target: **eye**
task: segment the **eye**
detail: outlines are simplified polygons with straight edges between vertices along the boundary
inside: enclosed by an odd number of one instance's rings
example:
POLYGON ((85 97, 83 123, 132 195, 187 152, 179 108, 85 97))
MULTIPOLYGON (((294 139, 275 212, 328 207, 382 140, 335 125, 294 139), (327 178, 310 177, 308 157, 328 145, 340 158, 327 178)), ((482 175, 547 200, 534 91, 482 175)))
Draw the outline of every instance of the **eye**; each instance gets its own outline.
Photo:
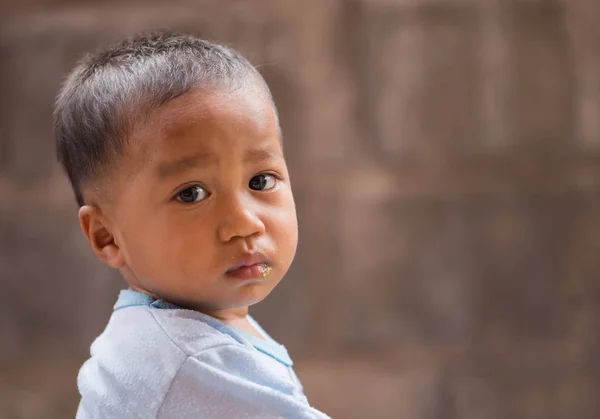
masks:
POLYGON ((277 180, 275 176, 267 174, 260 174, 255 176, 250 180, 249 185, 250 189, 260 191, 268 190, 273 188, 277 184, 277 180))
POLYGON ((197 186, 192 186, 182 190, 177 194, 175 198, 179 201, 185 203, 191 203, 198 202, 204 200, 208 196, 208 192, 201 187, 196 185, 197 186))

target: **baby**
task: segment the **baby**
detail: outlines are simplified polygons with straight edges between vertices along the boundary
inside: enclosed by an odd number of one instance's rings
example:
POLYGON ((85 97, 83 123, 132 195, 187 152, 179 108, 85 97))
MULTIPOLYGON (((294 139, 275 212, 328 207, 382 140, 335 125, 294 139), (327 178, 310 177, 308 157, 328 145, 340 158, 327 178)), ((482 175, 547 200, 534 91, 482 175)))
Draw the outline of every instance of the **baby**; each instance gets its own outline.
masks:
POLYGON ((76 418, 327 418, 309 405, 285 347, 273 340, 248 313, 248 307, 261 301, 274 289, 291 265, 297 247, 297 220, 288 171, 284 160, 278 116, 269 89, 260 75, 248 61, 231 49, 189 36, 167 33, 156 33, 125 41, 119 45, 83 59, 66 80, 55 105, 56 153, 70 180, 78 204, 81 227, 96 257, 120 272, 129 289, 121 291, 105 331, 92 343, 90 359, 83 364, 77 380, 81 398, 76 418))

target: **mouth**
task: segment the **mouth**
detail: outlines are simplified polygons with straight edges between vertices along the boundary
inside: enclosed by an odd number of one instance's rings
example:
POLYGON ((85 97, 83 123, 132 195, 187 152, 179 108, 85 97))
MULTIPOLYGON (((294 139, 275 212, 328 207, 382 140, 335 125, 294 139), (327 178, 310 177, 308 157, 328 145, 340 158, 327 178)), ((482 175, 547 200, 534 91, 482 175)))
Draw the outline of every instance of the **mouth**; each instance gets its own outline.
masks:
POLYGON ((258 254, 247 254, 238 258, 236 262, 226 271, 225 275, 232 278, 247 280, 255 279, 256 280, 262 280, 267 278, 271 273, 273 268, 271 263, 264 255, 258 254))

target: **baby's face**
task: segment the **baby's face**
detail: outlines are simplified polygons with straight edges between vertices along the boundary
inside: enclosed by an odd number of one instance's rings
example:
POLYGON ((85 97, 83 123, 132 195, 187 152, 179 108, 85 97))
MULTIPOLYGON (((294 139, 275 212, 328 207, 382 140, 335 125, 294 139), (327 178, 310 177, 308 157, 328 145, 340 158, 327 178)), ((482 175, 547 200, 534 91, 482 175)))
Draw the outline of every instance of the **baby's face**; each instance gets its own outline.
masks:
POLYGON ((115 240, 124 256, 125 265, 121 270, 130 284, 147 292, 182 306, 203 311, 220 310, 245 307, 260 301, 277 285, 290 266, 297 247, 297 221, 289 176, 281 148, 278 122, 270 102, 253 90, 241 90, 232 93, 191 91, 173 100, 154 112, 147 125, 136 132, 123 157, 123 166, 136 168, 131 175, 117 177, 114 191, 116 195, 111 215, 115 240))

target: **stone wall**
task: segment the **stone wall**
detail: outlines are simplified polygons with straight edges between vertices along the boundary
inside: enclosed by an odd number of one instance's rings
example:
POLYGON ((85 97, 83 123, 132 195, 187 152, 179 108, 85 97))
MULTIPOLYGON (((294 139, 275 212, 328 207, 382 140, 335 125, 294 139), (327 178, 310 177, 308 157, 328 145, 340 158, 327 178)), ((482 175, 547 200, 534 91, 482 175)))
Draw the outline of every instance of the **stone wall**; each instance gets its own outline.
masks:
POLYGON ((254 308, 254 315, 291 351, 311 402, 334 417, 423 419, 600 418, 600 364, 594 357, 600 350, 600 51, 600 3, 592 0, 318 0, 300 2, 192 0, 132 2, 6 0, 0 4, 0 282, 0 419, 72 417, 77 401, 75 374, 93 339, 103 328, 121 283, 116 274, 95 261, 79 230, 72 193, 54 160, 51 124, 52 101, 63 77, 82 53, 114 39, 151 28, 172 27, 234 46, 255 62, 271 86, 280 111, 301 226, 299 253, 289 275, 267 300, 254 308))

